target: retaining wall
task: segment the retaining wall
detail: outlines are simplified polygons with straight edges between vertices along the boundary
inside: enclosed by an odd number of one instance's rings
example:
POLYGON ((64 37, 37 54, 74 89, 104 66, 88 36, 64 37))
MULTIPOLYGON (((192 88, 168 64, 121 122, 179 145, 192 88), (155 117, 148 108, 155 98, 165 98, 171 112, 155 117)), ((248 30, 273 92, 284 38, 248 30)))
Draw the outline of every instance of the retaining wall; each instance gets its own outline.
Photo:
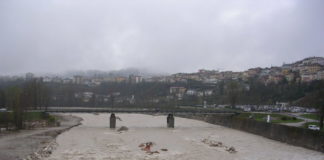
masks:
POLYGON ((314 150, 319 151, 324 153, 324 132, 315 131, 307 129, 288 126, 277 124, 268 123, 256 121, 254 120, 237 118, 235 115, 200 115, 196 116, 181 116, 185 117, 204 121, 213 124, 221 125, 227 127, 244 131, 258 135, 268 138, 286 143, 297 146, 299 146, 314 150))

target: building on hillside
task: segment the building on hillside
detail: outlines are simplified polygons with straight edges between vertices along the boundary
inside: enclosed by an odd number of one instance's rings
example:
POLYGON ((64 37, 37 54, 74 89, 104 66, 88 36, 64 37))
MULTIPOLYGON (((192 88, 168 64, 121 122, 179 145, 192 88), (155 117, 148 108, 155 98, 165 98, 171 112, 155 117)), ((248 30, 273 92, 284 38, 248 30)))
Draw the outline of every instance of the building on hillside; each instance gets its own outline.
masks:
POLYGON ((317 79, 317 75, 315 74, 302 74, 301 77, 301 82, 310 82, 317 79))
POLYGON ((285 78, 283 76, 277 75, 270 75, 268 78, 266 83, 269 84, 267 83, 272 83, 277 84, 283 80, 285 78))
POLYGON ((197 94, 197 91, 193 89, 188 89, 186 93, 186 95, 193 96, 197 94))
POLYGON ((73 83, 78 84, 82 84, 84 80, 83 77, 83 76, 76 75, 75 77, 74 75, 73 83))
POLYGON ((262 70, 262 69, 258 67, 259 68, 254 68, 248 69, 247 73, 249 77, 251 77, 255 76, 261 72, 262 70))
POLYGON ((213 90, 204 90, 204 96, 211 96, 213 94, 213 90))
POLYGON ((119 83, 124 82, 128 81, 127 80, 127 78, 125 77, 116 77, 115 80, 115 82, 119 83))
POLYGON ((311 64, 313 65, 309 65, 300 67, 300 73, 303 74, 312 74, 316 73, 324 68, 322 67, 324 66, 322 66, 318 64, 311 64))
POLYGON ((305 59, 302 61, 303 66, 304 65, 315 64, 319 64, 324 66, 324 58, 322 57, 310 57, 305 59))
POLYGON ((105 77, 101 80, 104 82, 114 82, 115 79, 111 77, 105 77))
POLYGON ((51 81, 54 83, 61 83, 59 84, 63 83, 63 82, 62 78, 61 78, 57 76, 55 77, 53 77, 51 81))
POLYGON ((78 92, 80 93, 75 93, 74 96, 75 98, 80 99, 84 102, 89 102, 90 100, 94 95, 94 93, 92 92, 78 92))
POLYGON ((322 71, 317 72, 317 74, 316 77, 317 75, 316 79, 319 80, 324 80, 324 70, 322 71))
POLYGON ((287 68, 283 68, 281 72, 282 75, 287 75, 291 73, 291 69, 287 68))
POLYGON ((198 91, 197 94, 198 97, 204 97, 204 92, 202 91, 198 91))
POLYGON ((286 80, 289 82, 293 81, 295 77, 296 76, 292 73, 285 75, 286 80))
POLYGON ((182 94, 182 95, 186 92, 186 88, 184 87, 170 87, 170 94, 182 94))
POLYGON ((98 77, 90 79, 89 78, 90 82, 89 84, 92 86, 98 86, 102 84, 103 81, 104 83, 104 78, 98 77))
POLYGON ((62 83, 65 84, 69 84, 73 82, 73 80, 69 78, 66 78, 62 80, 62 83))
POLYGON ((143 78, 141 76, 131 75, 129 77, 129 83, 134 84, 140 83, 143 82, 143 78))
POLYGON ((51 82, 51 78, 47 76, 43 78, 43 82, 47 83, 51 82))
POLYGON ((218 83, 218 79, 214 78, 206 78, 208 79, 204 79, 203 82, 203 83, 210 84, 217 84, 218 83))

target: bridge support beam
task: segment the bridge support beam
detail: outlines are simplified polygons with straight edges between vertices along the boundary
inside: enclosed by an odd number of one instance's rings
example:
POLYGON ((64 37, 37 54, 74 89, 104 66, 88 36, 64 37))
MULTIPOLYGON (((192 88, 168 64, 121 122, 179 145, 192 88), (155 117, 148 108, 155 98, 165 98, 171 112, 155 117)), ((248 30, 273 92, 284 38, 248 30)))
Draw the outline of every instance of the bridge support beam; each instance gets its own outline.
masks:
POLYGON ((116 117, 114 113, 113 112, 110 116, 110 128, 114 128, 112 129, 116 128, 116 117))
POLYGON ((167 121, 167 127, 170 128, 174 128, 174 118, 173 114, 168 114, 167 121))

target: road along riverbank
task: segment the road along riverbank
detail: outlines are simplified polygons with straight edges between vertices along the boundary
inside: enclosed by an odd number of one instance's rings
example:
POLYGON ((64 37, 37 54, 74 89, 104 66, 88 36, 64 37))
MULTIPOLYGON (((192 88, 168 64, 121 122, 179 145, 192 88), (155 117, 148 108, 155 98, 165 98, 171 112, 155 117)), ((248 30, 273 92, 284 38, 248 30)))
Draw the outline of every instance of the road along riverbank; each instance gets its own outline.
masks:
POLYGON ((314 151, 300 147, 293 146, 252 134, 196 120, 176 117, 175 120, 175 129, 166 128, 166 116, 161 116, 134 114, 117 114, 120 120, 117 120, 117 129, 109 129, 109 114, 72 114, 83 119, 82 124, 69 130, 59 135, 56 140, 57 146, 51 155, 45 160, 77 160, 81 159, 118 160, 136 159, 141 160, 145 159, 166 160, 194 160, 198 159, 203 160, 223 159, 229 160, 233 159, 238 160, 270 160, 274 159, 279 160, 291 159, 298 160, 323 160, 323 153, 314 151), (123 126, 122 130, 117 130, 123 126))

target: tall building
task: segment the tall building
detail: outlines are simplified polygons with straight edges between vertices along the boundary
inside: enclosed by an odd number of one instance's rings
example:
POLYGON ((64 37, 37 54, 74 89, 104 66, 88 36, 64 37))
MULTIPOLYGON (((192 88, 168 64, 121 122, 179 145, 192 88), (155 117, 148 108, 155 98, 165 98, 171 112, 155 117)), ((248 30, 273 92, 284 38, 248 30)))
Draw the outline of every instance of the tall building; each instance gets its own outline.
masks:
POLYGON ((82 84, 83 82, 83 76, 79 76, 78 75, 74 76, 73 82, 76 84, 82 84))
POLYGON ((133 84, 139 83, 143 81, 143 78, 140 76, 130 75, 129 78, 129 82, 133 84))

